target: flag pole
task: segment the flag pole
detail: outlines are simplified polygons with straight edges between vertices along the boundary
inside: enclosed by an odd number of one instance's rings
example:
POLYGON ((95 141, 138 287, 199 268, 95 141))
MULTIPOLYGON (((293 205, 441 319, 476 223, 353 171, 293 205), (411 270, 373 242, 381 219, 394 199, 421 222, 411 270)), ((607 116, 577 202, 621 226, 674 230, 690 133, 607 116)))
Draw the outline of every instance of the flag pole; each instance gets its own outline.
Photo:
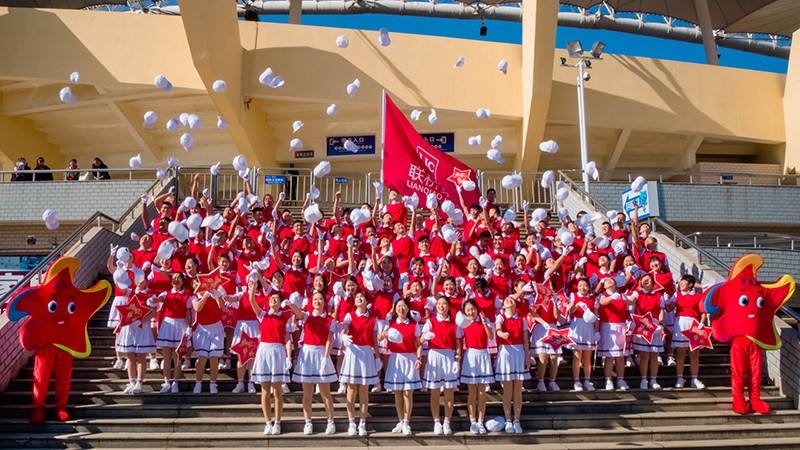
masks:
POLYGON ((385 89, 382 89, 382 103, 381 126, 381 165, 380 180, 382 185, 384 182, 384 158, 385 136, 386 120, 385 116, 386 110, 386 93, 385 89))

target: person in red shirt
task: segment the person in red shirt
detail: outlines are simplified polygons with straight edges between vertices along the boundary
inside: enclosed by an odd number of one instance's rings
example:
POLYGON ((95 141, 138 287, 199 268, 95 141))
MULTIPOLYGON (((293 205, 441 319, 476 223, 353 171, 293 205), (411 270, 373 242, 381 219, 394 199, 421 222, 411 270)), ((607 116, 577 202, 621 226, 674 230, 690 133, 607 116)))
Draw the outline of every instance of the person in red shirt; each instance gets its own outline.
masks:
MULTIPOLYGON (((684 336, 683 331, 688 330, 697 322, 703 327, 706 322, 707 315, 704 309, 704 295, 696 289, 696 280, 694 276, 687 274, 682 276, 679 282, 679 290, 675 295, 675 300, 667 304, 667 309, 675 312, 675 322, 672 329, 673 336, 672 344, 676 351, 676 361, 677 377, 676 388, 683 388, 685 383, 683 375, 686 354, 689 347, 689 339, 684 336)), ((700 348, 689 352, 690 363, 691 388, 702 389, 706 386, 698 379, 700 348)))
POLYGON ((410 268, 410 262, 414 255, 414 242, 413 238, 415 231, 415 224, 416 211, 412 211, 411 229, 407 230, 404 222, 396 222, 394 225, 395 237, 391 244, 392 250, 397 262, 397 266, 401 274, 402 273, 408 272, 410 268))
POLYGON ((410 317, 410 307, 407 299, 399 298, 396 302, 389 320, 389 328, 379 334, 378 339, 383 340, 388 340, 388 349, 391 353, 386 369, 385 388, 394 391, 395 404, 398 415, 398 424, 392 429, 393 433, 411 435, 412 431, 409 423, 413 407, 413 392, 421 387, 419 371, 421 367, 422 347, 419 339, 421 332, 419 325, 410 317))
POLYGON ((597 307, 601 324, 600 332, 601 338, 597 355, 604 358, 604 373, 606 381, 605 389, 613 392, 614 386, 612 379, 612 371, 616 371, 617 381, 616 388, 622 391, 630 389, 624 379, 625 357, 629 354, 626 345, 626 334, 628 314, 628 307, 633 303, 633 299, 618 292, 615 280, 611 278, 606 278, 603 283, 604 291, 598 295, 597 307))
POLYGON ((587 279, 583 278, 577 281, 577 288, 575 292, 571 293, 567 311, 570 316, 570 337, 575 342, 571 347, 574 353, 572 369, 575 391, 591 391, 595 390, 594 386, 591 381, 592 359, 592 352, 596 350, 599 337, 600 324, 597 317, 594 298, 590 293, 590 286, 587 279), (581 366, 583 366, 584 384, 580 383, 579 378, 581 366))
POLYGON ((164 357, 163 364, 164 383, 160 393, 179 393, 179 381, 181 374, 181 367, 173 357, 182 340, 187 339, 191 334, 192 305, 196 297, 183 289, 184 275, 180 272, 176 272, 171 275, 171 290, 151 299, 150 307, 159 307, 163 310, 161 322, 159 325, 156 345, 161 348, 164 357))
MULTIPOLYGON (((462 329, 457 327, 450 309, 451 305, 449 298, 445 295, 438 295, 435 308, 437 313, 423 326, 420 340, 423 344, 427 343, 429 348, 428 359, 424 369, 422 384, 430 391, 431 398, 430 402, 434 425, 434 434, 439 435, 452 435, 450 421, 454 406, 454 390, 458 385, 458 365, 461 359, 462 345, 461 346, 462 329), (440 423, 440 395, 444 393, 444 423, 440 423)), ((452 279, 444 283, 454 283, 452 279)))
POLYGON ((495 325, 497 332, 498 355, 496 361, 495 378, 502 383, 503 395, 503 407, 505 418, 505 433, 523 433, 520 422, 522 403, 522 383, 530 378, 530 339, 528 327, 527 316, 522 316, 517 313, 517 302, 513 296, 508 296, 503 301, 503 311, 497 315, 495 325))
POLYGON ((461 373, 461 382, 468 385, 468 412, 470 420, 470 433, 475 434, 486 434, 487 431, 483 423, 485 414, 486 401, 485 396, 485 388, 487 384, 494 382, 491 360, 488 350, 489 340, 494 339, 493 323, 474 300, 466 300, 463 305, 463 315, 456 319, 458 326, 463 329, 465 350, 461 373))
POLYGON ((631 295, 635 300, 635 313, 640 316, 649 313, 656 321, 657 328, 649 343, 642 336, 634 335, 633 339, 633 350, 638 351, 641 378, 640 389, 648 389, 648 382, 647 377, 649 372, 650 378, 649 388, 656 390, 662 389, 657 381, 658 367, 659 367, 658 356, 664 349, 663 343, 664 327, 664 311, 666 294, 662 291, 654 291, 654 282, 652 274, 646 274, 641 277, 638 288, 633 291, 631 295))
POLYGON ((195 328, 192 337, 193 349, 198 357, 196 368, 196 383, 193 393, 198 394, 202 392, 202 382, 205 370, 206 364, 210 364, 210 381, 209 392, 215 395, 218 391, 216 384, 219 366, 219 357, 223 354, 225 333, 221 320, 221 309, 224 305, 223 296, 215 290, 210 292, 205 290, 199 299, 195 296, 192 302, 192 307, 197 315, 195 328))
MULTIPOLYGON (((384 208, 384 213, 390 214, 394 223, 401 223, 405 226, 408 222, 408 210, 399 193, 394 190, 390 190, 389 195, 389 203, 384 208)), ((414 220, 412 216, 412 225, 414 220)))

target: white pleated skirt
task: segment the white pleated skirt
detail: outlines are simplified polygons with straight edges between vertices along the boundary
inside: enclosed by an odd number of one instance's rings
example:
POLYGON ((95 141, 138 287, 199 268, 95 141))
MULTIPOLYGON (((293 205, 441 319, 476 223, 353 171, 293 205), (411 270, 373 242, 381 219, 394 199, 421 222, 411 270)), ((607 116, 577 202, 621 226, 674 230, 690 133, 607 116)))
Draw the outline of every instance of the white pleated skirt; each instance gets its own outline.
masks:
POLYGON ((186 320, 182 318, 180 319, 165 317, 158 331, 156 342, 156 347, 167 347, 176 348, 179 346, 187 327, 186 320))
POLYGON ((286 348, 283 344, 277 343, 267 343, 261 342, 258 347, 254 360, 254 364, 251 373, 251 381, 259 383, 287 383, 290 381, 289 372, 286 368, 286 348))
POLYGON ((664 315, 663 313, 664 320, 664 324, 667 328, 671 328, 674 325, 676 320, 675 311, 668 311, 664 310, 664 315))
POLYGON ((504 381, 527 380, 531 378, 529 370, 525 370, 525 354, 523 345, 499 345, 498 350, 495 367, 495 379, 498 381, 504 381))
POLYGON ((455 351, 443 349, 430 349, 424 370, 422 382, 423 386, 429 389, 438 389, 442 387, 446 389, 455 389, 458 385, 458 364, 455 360, 455 351))
POLYGON ((133 353, 138 354, 155 353, 156 349, 155 339, 154 339, 149 320, 144 323, 141 328, 139 326, 141 322, 137 320, 128 325, 121 328, 118 337, 116 347, 116 351, 120 353, 133 353))
POLYGON ((594 324, 589 324, 582 318, 573 318, 570 324, 570 330, 569 337, 576 343, 567 347, 573 350, 586 350, 593 351, 598 347, 594 337, 595 333, 594 324))
MULTIPOLYGON (((538 323, 534 325, 533 331, 531 334, 531 353, 538 355, 542 354, 551 355, 558 355, 562 354, 562 348, 555 350, 551 345, 539 342, 539 340, 545 337, 548 331, 545 327, 538 323)), ((556 325, 550 325, 554 327, 556 325)))
POLYGON ((115 296, 112 303, 109 313, 107 324, 107 328, 116 328, 119 323, 119 312, 117 306, 127 305, 128 301, 128 296, 115 296))
POLYGON ((600 331, 601 337, 598 349, 598 356, 603 357, 620 357, 629 355, 626 346, 626 339, 627 323, 601 323, 600 331))
POLYGON ((695 319, 691 317, 677 316, 674 324, 671 329, 672 331, 672 346, 675 348, 689 348, 690 344, 689 339, 683 334, 683 330, 687 330, 691 328, 694 323, 695 319))
POLYGON ((329 383, 337 381, 337 375, 330 357, 324 358, 325 346, 301 345, 299 351, 294 373, 291 380, 298 383, 329 383))
POLYGON ((461 370, 461 383, 466 384, 486 384, 494 382, 493 372, 491 362, 491 357, 488 349, 471 349, 467 348, 464 354, 461 370))
POLYGON ((344 354, 339 378, 339 382, 356 385, 373 385, 379 383, 379 378, 377 373, 373 348, 369 346, 351 345, 344 349, 344 354))
POLYGON ((192 338, 193 348, 196 355, 200 357, 219 357, 223 355, 224 345, 225 331, 221 322, 217 322, 209 325, 202 325, 198 324, 193 332, 192 338))
POLYGON ((417 359, 416 353, 391 353, 387 364, 384 385, 385 389, 395 391, 416 390, 421 388, 421 384, 419 371, 415 366, 417 359))

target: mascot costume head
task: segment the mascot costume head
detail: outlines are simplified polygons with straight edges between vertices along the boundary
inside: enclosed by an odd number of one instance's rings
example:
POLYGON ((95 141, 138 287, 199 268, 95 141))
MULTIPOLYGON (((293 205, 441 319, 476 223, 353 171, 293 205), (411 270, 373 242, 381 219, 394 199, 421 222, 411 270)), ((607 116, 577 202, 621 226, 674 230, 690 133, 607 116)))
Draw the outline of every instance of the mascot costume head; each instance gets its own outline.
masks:
POLYGON ((731 342, 731 359, 733 410, 738 413, 744 414, 754 411, 760 413, 767 413, 771 410, 766 403, 760 399, 762 355, 762 350, 775 350, 780 348, 781 341, 773 322, 778 309, 790 300, 795 290, 795 281, 790 275, 783 275, 775 283, 765 284, 758 281, 757 274, 764 262, 759 255, 749 254, 740 258, 734 265, 727 280, 710 288, 706 294, 705 309, 712 317, 715 338, 722 342, 731 342), (750 383, 750 402, 744 400, 744 389, 748 379, 750 383))
POLYGON ((20 333, 20 343, 27 350, 35 352, 34 369, 34 408, 31 417, 31 423, 42 423, 45 419, 45 404, 50 376, 55 374, 56 396, 55 409, 60 420, 69 420, 66 410, 72 367, 71 361, 73 357, 82 358, 89 356, 91 349, 87 328, 90 318, 102 308, 108 300, 113 289, 107 281, 101 281, 87 290, 81 290, 74 285, 73 279, 81 262, 75 257, 62 257, 54 262, 47 271, 41 285, 23 289, 14 296, 10 303, 7 314, 10 320, 16 321, 28 316, 29 320, 22 325, 20 333))

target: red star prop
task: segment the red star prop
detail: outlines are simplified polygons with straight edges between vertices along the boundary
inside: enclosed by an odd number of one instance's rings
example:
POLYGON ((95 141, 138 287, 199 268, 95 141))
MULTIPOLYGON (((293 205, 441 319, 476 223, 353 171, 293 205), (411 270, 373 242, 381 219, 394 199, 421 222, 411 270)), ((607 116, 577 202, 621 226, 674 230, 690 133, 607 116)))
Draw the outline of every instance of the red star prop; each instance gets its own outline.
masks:
POLYGON ((237 308, 227 305, 226 305, 221 308, 221 322, 225 328, 235 328, 237 320, 238 312, 237 308))
POLYGON ((85 358, 92 352, 87 330, 87 325, 90 318, 105 305, 112 292, 111 284, 106 281, 99 282, 89 289, 81 290, 74 285, 73 277, 81 263, 76 257, 62 257, 54 262, 49 268, 41 285, 24 289, 15 295, 11 302, 7 313, 10 320, 15 321, 30 315, 29 320, 21 326, 20 341, 25 350, 34 351, 45 344, 52 344, 77 358, 85 358))
POLYGON ((699 348, 706 348, 713 349, 713 345, 711 341, 711 336, 714 330, 710 327, 699 328, 700 323, 698 321, 694 320, 691 328, 682 332, 689 340, 690 344, 690 350, 693 351, 699 348))
POLYGON ((185 334, 182 337, 178 347, 177 346, 176 352, 179 358, 183 358, 187 354, 188 350, 191 346, 191 337, 185 334))
POLYGON ((216 269, 208 274, 201 274, 197 276, 199 284, 195 290, 195 293, 201 293, 201 292, 214 290, 220 287, 225 287, 230 283, 234 282, 235 278, 229 275, 221 273, 219 269, 216 269))
POLYGON ((460 187, 465 181, 471 181, 471 170, 462 170, 455 167, 453 169, 453 174, 448 177, 447 180, 460 187))
POLYGON ((566 345, 574 344, 574 342, 569 336, 569 328, 559 329, 551 327, 543 338, 539 339, 538 343, 544 344, 548 344, 556 351, 562 347, 566 345))
POLYGON ((795 290, 795 281, 790 275, 784 275, 773 284, 762 284, 757 279, 757 274, 763 263, 763 259, 754 253, 742 257, 734 264, 727 281, 714 286, 706 292, 705 305, 706 312, 712 314, 715 339, 721 342, 730 342, 737 336, 745 336, 763 349, 772 350, 780 348, 781 341, 773 322, 777 310, 791 298, 795 290))
POLYGON ((533 305, 538 307, 547 304, 553 297, 554 293, 550 284, 549 279, 543 283, 535 283, 537 292, 536 300, 533 305))
POLYGON ((561 317, 567 317, 568 312, 569 299, 563 288, 556 293, 556 298, 560 306, 560 313, 561 317))
POLYGON ((259 338, 249 336, 246 331, 243 331, 239 342, 231 347, 231 351, 235 353, 239 356, 240 362, 242 365, 246 364, 255 357, 259 343, 259 338))
POLYGON ((146 306, 147 298, 137 292, 129 301, 127 305, 118 305, 117 307, 120 317, 120 322, 114 332, 118 334, 122 327, 129 325, 135 321, 140 321, 138 327, 142 328, 141 319, 151 312, 152 308, 146 306))
POLYGON ((656 320, 652 316, 649 311, 643 315, 630 314, 633 320, 634 326, 632 333, 645 339, 648 343, 652 343, 653 336, 657 328, 656 320))

